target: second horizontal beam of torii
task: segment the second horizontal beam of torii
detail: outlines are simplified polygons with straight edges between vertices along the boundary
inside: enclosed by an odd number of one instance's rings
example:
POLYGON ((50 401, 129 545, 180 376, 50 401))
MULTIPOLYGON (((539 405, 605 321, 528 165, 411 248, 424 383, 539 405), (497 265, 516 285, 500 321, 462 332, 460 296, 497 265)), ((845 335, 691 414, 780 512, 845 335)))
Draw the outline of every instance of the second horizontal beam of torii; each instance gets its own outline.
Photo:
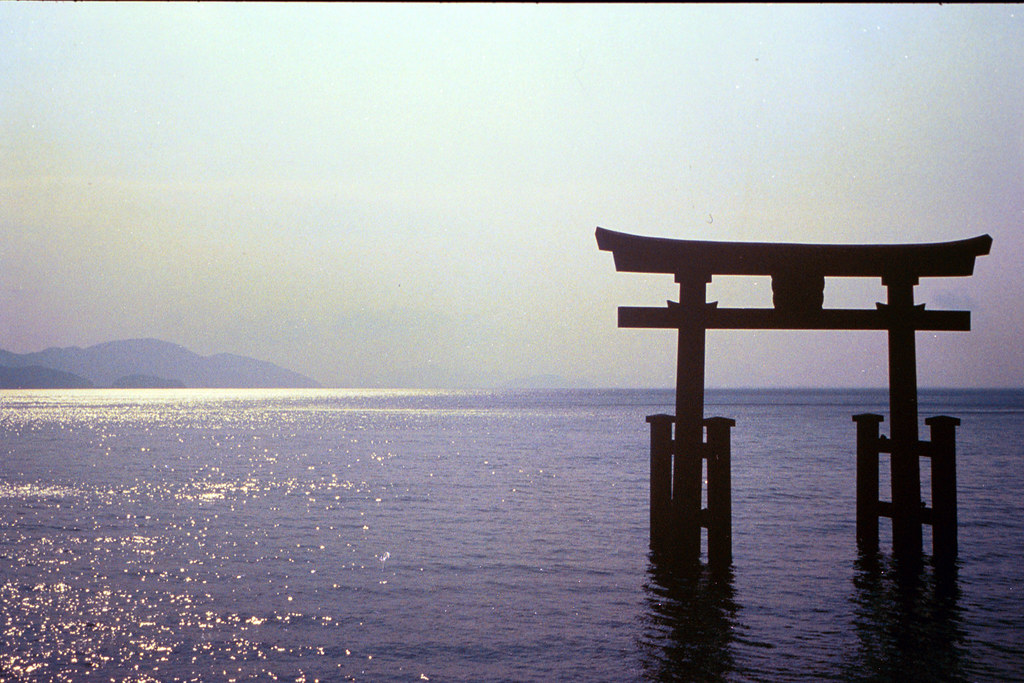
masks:
POLYGON ((905 313, 899 313, 897 318, 890 314, 886 305, 878 304, 877 310, 819 309, 808 312, 791 312, 770 308, 718 308, 716 303, 708 303, 701 309, 685 309, 677 303, 669 301, 667 308, 621 306, 618 310, 618 327, 623 328, 649 328, 676 329, 682 324, 684 318, 692 320, 698 315, 704 329, 724 329, 829 330, 887 330, 896 322, 909 322, 914 329, 925 331, 970 331, 970 311, 927 311, 923 305, 915 306, 908 319, 905 313))

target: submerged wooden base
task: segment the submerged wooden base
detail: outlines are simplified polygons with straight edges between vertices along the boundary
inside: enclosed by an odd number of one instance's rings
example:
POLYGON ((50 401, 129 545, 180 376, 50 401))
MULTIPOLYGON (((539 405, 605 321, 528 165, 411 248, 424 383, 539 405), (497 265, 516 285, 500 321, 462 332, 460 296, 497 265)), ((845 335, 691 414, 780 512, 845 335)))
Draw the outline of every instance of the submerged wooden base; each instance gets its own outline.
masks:
MULTIPOLYGON (((909 547, 901 542, 895 530, 898 526, 917 525, 919 539, 921 525, 932 526, 932 555, 937 563, 952 563, 958 555, 957 525, 955 428, 961 423, 957 417, 935 416, 925 420, 931 431, 931 441, 918 441, 912 456, 931 458, 931 507, 921 505, 911 520, 900 518, 905 512, 891 501, 879 501, 879 470, 880 454, 885 453, 892 455, 893 445, 891 440, 879 434, 879 427, 884 418, 876 414, 859 414, 852 417, 857 426, 857 545, 862 553, 873 555, 879 551, 879 517, 889 517, 893 523, 893 554, 900 559, 911 560, 922 554, 920 545, 909 547)), ((920 487, 919 476, 914 481, 892 482, 893 497, 900 488, 920 487)))
POLYGON ((734 420, 722 417, 708 418, 702 422, 708 436, 696 454, 685 454, 683 458, 675 457, 678 443, 673 437, 674 416, 660 414, 647 417, 647 422, 651 424, 650 543, 652 551, 660 557, 677 563, 690 564, 699 562, 701 529, 707 529, 708 565, 713 570, 728 569, 732 563, 731 500, 731 463, 730 430, 735 424, 734 420), (707 507, 683 505, 684 496, 696 489, 703 498, 704 461, 707 465, 707 507), (691 460, 683 472, 674 471, 674 462, 685 462, 691 460))

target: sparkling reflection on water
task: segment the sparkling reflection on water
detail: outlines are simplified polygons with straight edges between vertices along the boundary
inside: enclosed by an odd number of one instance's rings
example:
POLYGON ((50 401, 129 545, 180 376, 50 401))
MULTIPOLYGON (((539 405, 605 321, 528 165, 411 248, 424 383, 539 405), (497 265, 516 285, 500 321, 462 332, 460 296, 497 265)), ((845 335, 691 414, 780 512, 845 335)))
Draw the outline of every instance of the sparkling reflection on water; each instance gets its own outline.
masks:
POLYGON ((874 565, 857 557, 853 542, 852 415, 883 408, 876 393, 729 393, 712 396, 711 410, 734 417, 734 570, 726 579, 676 572, 647 558, 647 414, 670 410, 671 392, 269 392, 157 391, 4 392, 0 420, 0 679, 32 681, 183 680, 1013 680, 1022 678, 1024 607, 1019 591, 1024 530, 1022 501, 1005 493, 1022 484, 1016 463, 1024 429, 1020 397, 993 403, 958 395, 947 411, 961 416, 961 562, 957 575, 937 578, 929 568, 908 578, 882 558, 874 565))

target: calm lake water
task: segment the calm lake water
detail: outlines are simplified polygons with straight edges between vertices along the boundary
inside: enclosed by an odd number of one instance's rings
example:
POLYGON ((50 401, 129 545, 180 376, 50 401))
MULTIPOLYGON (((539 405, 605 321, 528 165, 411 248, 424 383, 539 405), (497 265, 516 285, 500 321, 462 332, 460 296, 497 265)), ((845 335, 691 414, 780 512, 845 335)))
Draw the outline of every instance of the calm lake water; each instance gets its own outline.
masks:
POLYGON ((343 681, 921 680, 1024 681, 1024 391, 925 391, 920 414, 959 416, 958 449, 960 560, 952 581, 938 582, 928 566, 914 580, 898 579, 887 557, 891 536, 887 520, 882 523, 883 558, 877 567, 860 562, 855 545, 855 413, 888 411, 881 391, 710 391, 706 413, 733 417, 734 564, 731 579, 717 584, 704 575, 679 575, 651 563, 648 552, 648 414, 673 411, 672 391, 451 391, 81 390, 0 392, 0 681, 343 681))

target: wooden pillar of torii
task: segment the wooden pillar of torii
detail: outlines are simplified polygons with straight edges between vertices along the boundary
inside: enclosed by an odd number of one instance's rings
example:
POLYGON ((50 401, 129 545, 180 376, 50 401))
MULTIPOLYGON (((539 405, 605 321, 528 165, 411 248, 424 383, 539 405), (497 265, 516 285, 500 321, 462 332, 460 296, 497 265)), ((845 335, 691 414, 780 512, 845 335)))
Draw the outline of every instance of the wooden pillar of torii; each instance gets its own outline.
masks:
POLYGON ((676 329, 678 336, 675 416, 651 416, 651 544, 654 551, 686 564, 700 560, 701 528, 708 528, 708 562, 714 569, 731 565, 731 501, 729 429, 733 420, 704 417, 705 332, 709 329, 782 329, 883 330, 888 333, 890 438, 877 435, 882 416, 858 414, 857 541, 864 552, 877 552, 879 516, 892 517, 894 555, 909 560, 922 555, 922 523, 933 524, 933 554, 948 559, 956 556, 955 418, 929 418, 933 436, 931 443, 919 440, 915 335, 918 330, 970 330, 969 311, 932 311, 914 303, 913 289, 921 277, 970 276, 977 256, 988 254, 992 239, 987 235, 955 242, 909 245, 828 245, 710 242, 644 237, 597 228, 598 248, 612 252, 617 272, 671 273, 680 287, 680 299, 663 308, 619 307, 619 327, 676 329), (772 278, 773 308, 729 309, 706 302, 706 286, 714 275, 767 275, 772 278), (887 301, 873 310, 823 309, 824 277, 879 277, 887 290, 887 301), (878 453, 890 453, 891 502, 878 501, 878 453), (933 457, 932 508, 923 508, 920 487, 920 457, 933 457), (708 461, 707 509, 703 509, 703 462, 708 461))

